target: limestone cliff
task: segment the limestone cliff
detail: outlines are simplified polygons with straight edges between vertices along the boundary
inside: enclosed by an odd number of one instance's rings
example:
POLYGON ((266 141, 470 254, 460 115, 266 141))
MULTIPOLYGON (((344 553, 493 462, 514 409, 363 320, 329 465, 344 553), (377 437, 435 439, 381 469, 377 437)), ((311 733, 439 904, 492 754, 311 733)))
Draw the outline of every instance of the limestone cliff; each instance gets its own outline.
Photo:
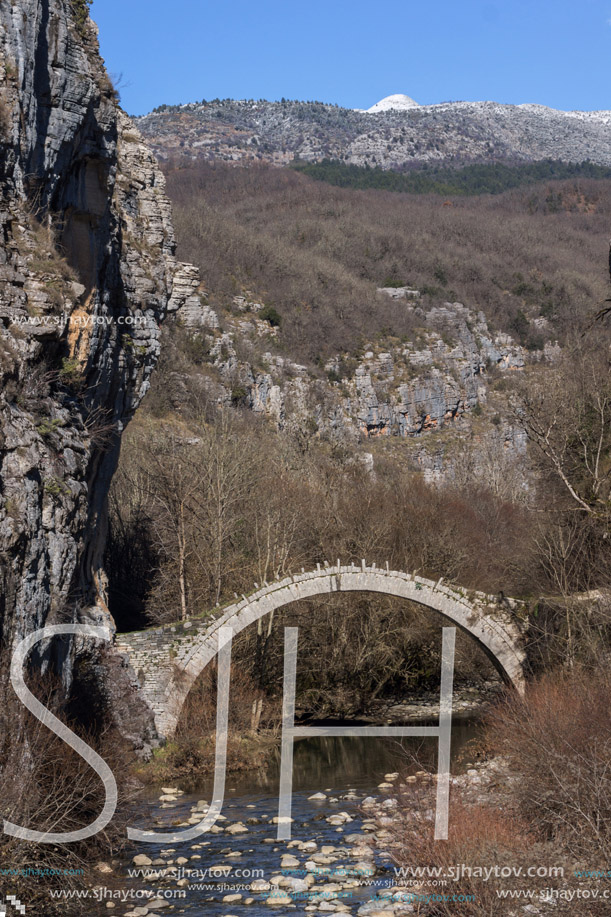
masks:
MULTIPOLYGON (((418 291, 383 287, 377 292, 402 300, 401 307, 412 312, 415 330, 404 337, 373 341, 358 355, 338 354, 321 367, 305 366, 273 351, 277 330, 260 317, 264 307, 250 291, 236 297, 217 314, 203 295, 192 294, 174 322, 169 322, 164 330, 169 350, 173 331, 178 326, 191 339, 196 368, 189 375, 176 359, 177 369, 165 372, 163 390, 178 413, 194 393, 212 402, 251 410, 254 414, 268 418, 279 431, 285 430, 305 441, 314 436, 343 447, 358 447, 367 464, 371 459, 369 440, 401 440, 401 458, 431 481, 454 478, 469 456, 471 478, 490 476, 487 458, 488 447, 507 464, 521 462, 526 452, 526 437, 516 424, 509 405, 513 381, 536 363, 552 363, 561 352, 557 343, 546 342, 542 349, 528 350, 507 334, 490 329, 484 313, 454 301, 434 306, 423 304, 418 291)), ((177 346, 185 352, 184 335, 177 346)))
MULTIPOLYGON (((0 7, 0 466, 2 501, 0 512, 0 635, 6 651, 22 636, 47 622, 90 620, 112 624, 105 602, 102 554, 105 536, 107 490, 117 462, 121 433, 147 389, 159 348, 159 326, 167 309, 181 305, 172 284, 177 268, 170 209, 157 163, 120 107, 99 55, 96 26, 88 19, 86 0, 7 0, 0 7)), ((69 682, 70 664, 63 662, 62 673, 69 682)))

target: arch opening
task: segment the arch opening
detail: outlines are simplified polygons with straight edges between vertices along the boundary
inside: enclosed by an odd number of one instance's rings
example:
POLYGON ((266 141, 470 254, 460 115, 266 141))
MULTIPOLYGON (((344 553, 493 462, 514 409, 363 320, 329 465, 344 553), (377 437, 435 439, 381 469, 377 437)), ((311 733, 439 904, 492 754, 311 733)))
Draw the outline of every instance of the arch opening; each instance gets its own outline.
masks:
POLYGON ((525 656, 521 623, 515 609, 499 606, 493 597, 478 593, 468 593, 463 589, 388 569, 343 567, 338 564, 268 585, 219 613, 213 620, 186 622, 134 634, 126 647, 122 636, 121 642, 129 652, 136 671, 149 633, 152 647, 152 656, 157 662, 156 671, 141 670, 142 691, 153 710, 160 735, 168 737, 175 730, 185 699, 201 672, 216 654, 216 632, 220 626, 231 626, 235 635, 270 613, 299 600, 337 593, 363 592, 383 594, 406 600, 439 613, 443 620, 456 626, 475 640, 507 683, 511 684, 521 693, 524 688, 524 670, 525 656))

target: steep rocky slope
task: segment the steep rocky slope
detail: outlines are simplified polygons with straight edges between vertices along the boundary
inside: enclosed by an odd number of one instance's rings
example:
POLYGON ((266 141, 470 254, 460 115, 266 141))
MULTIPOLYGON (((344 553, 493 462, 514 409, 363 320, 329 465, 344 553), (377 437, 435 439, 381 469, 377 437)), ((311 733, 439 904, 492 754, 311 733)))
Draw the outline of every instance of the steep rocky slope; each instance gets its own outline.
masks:
MULTIPOLYGON (((159 349, 159 327, 172 296, 176 267, 174 238, 164 180, 153 157, 120 108, 98 52, 97 33, 83 0, 24 0, 20 4, 3 3, 0 9, 0 368, 0 467, 1 471, 0 548, 1 585, 0 630, 4 650, 41 625, 76 620, 112 624, 106 605, 102 552, 105 538, 107 490, 117 461, 121 433, 147 389, 159 349)), ((126 688, 120 672, 108 681, 120 695, 126 688)), ((69 683, 70 663, 64 661, 61 673, 69 683)), ((169 308, 180 306, 180 291, 176 291, 169 308)))
MULTIPOLYGON (((357 356, 337 355, 328 360, 321 371, 276 352, 277 330, 265 318, 264 306, 251 295, 239 295, 217 313, 202 297, 184 308, 166 328, 168 350, 176 349, 176 360, 164 367, 162 387, 166 406, 179 414, 193 397, 247 411, 267 420, 278 432, 285 431, 303 441, 320 439, 345 449, 373 470, 375 463, 375 441, 400 444, 396 459, 423 473, 428 482, 446 481, 467 470, 477 477, 490 476, 489 455, 495 455, 495 466, 504 469, 507 490, 516 484, 511 478, 525 458, 526 440, 507 407, 512 378, 520 377, 533 366, 553 364, 561 352, 557 343, 546 342, 537 350, 527 350, 506 333, 491 331, 485 316, 457 302, 425 308, 417 291, 389 287, 378 291, 381 296, 390 296, 414 316, 415 332, 403 341, 391 337, 373 342, 357 356)), ((161 394, 157 389, 154 398, 158 403, 161 394)))
POLYGON ((260 160, 282 165, 298 157, 309 162, 331 157, 358 165, 375 165, 389 169, 409 165, 499 161, 503 160, 532 161, 550 158, 573 162, 589 160, 602 165, 611 165, 611 112, 563 112, 536 105, 503 105, 492 102, 458 102, 408 108, 402 111, 381 109, 375 113, 349 110, 318 102, 215 101, 162 107, 137 120, 140 128, 160 159, 177 157, 245 163, 260 160))

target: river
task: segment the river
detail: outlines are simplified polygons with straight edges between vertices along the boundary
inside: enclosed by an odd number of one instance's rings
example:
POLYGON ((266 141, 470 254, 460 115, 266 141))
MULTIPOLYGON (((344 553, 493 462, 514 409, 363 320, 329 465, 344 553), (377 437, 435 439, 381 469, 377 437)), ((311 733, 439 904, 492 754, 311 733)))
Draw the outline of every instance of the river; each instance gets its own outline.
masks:
MULTIPOLYGON (((277 826, 271 822, 278 810, 279 755, 266 769, 228 776, 220 830, 179 845, 139 843, 121 869, 123 890, 130 898, 98 913, 144 917, 147 906, 150 914, 226 917, 261 917, 265 914, 295 914, 313 911, 356 914, 380 889, 356 885, 355 876, 362 880, 365 869, 375 867, 375 881, 388 886, 394 884, 392 866, 377 853, 373 859, 359 854, 368 831, 366 809, 360 808, 365 797, 387 798, 392 790, 378 788, 388 773, 413 774, 421 768, 436 770, 436 739, 395 739, 316 737, 296 740, 294 754, 291 841, 276 841, 277 826), (282 874, 295 877, 295 888, 288 888, 290 901, 270 906, 268 889, 251 890, 252 881, 266 882, 282 874), (134 856, 144 854, 153 862, 136 878, 127 876, 134 856), (179 869, 171 876, 151 878, 150 869, 179 869), (308 871, 315 873, 315 882, 306 888, 302 880, 308 871), (159 894, 153 903, 142 898, 149 890, 159 894), (307 798, 321 791, 328 798, 318 801, 307 798), (237 823, 244 825, 244 833, 229 833, 237 823), (223 867, 217 876, 209 875, 212 866, 223 867), (308 849, 297 846, 309 841, 308 849), (326 819, 335 815, 332 825, 326 819)), ((210 801, 212 781, 205 781, 195 790, 160 803, 161 789, 148 787, 142 796, 138 827, 165 831, 202 811, 202 800, 210 801)), ((464 771, 469 755, 464 753, 466 743, 478 734, 475 720, 455 718, 452 731, 452 774, 464 771)))

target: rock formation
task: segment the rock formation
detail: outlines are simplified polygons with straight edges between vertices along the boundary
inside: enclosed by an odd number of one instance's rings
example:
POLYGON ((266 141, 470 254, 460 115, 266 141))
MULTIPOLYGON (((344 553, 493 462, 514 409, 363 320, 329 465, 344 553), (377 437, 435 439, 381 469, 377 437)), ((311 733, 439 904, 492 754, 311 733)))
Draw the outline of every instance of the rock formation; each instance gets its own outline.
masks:
MULTIPOLYGON (((159 327, 167 308, 181 305, 181 290, 172 290, 176 271, 174 234, 163 179, 154 158, 121 108, 99 55, 96 27, 89 19, 85 0, 23 0, 0 6, 0 377, 0 468, 2 495, 0 514, 0 632, 5 653, 26 634, 46 624, 78 620, 113 625, 106 603, 102 556, 105 538, 107 490, 117 462, 121 433, 147 389, 159 349, 159 327)), ((126 694, 126 671, 114 673, 111 683, 118 694, 126 694)), ((69 686, 74 652, 61 661, 60 672, 69 686)))
POLYGON ((414 314, 415 333, 401 342, 372 343, 359 359, 338 355, 324 364, 325 375, 271 351, 264 351, 262 360, 257 357, 259 341, 273 338, 275 329, 259 317, 264 307, 248 292, 233 299, 234 314, 223 313, 222 326, 208 305, 206 321, 183 323, 208 355, 202 373, 188 378, 176 371, 170 390, 177 412, 190 392, 202 387, 211 401, 245 408, 270 421, 278 430, 301 431, 305 437, 317 436, 345 445, 357 446, 371 439, 395 437, 406 442, 405 457, 432 482, 453 474, 453 464, 462 452, 456 441, 472 440, 476 452, 481 452, 480 430, 475 429, 475 421, 481 414, 487 437, 496 452, 514 460, 525 455, 526 440, 508 415, 503 394, 494 390, 494 380, 521 372, 527 364, 556 359, 559 346, 547 343, 543 350, 528 351, 507 334, 490 330, 484 314, 457 302, 424 308, 417 290, 380 288, 379 294, 393 297, 414 314))

